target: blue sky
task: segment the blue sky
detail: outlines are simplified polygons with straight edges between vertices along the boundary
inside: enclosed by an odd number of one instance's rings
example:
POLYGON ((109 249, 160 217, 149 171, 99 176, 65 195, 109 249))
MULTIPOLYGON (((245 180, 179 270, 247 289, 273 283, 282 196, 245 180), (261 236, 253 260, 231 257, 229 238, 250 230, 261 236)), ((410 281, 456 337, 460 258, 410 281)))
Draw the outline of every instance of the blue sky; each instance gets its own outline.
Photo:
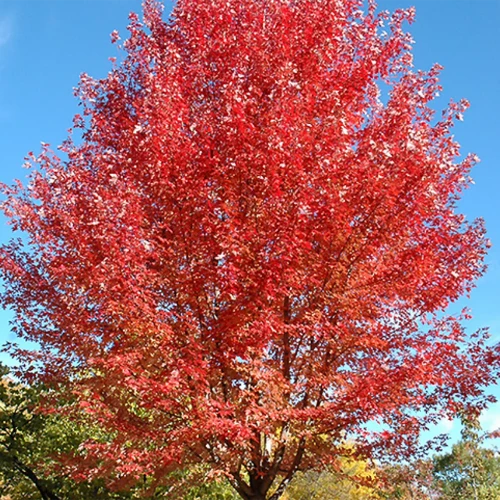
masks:
MULTIPOLYGON (((109 57, 116 55, 116 48, 110 44, 110 34, 115 28, 124 34, 129 11, 140 11, 140 0, 0 0, 0 182, 11 183, 14 178, 24 178, 27 172, 21 168, 25 154, 31 150, 38 152, 41 140, 56 146, 64 139, 78 105, 72 90, 77 83, 80 73, 85 72, 95 77, 104 77, 110 68, 109 57)), ((415 39, 414 60, 416 69, 428 69, 435 61, 444 66, 441 81, 444 88, 437 105, 444 108, 450 99, 466 98, 472 103, 463 121, 457 124, 455 134, 464 151, 477 153, 482 161, 473 172, 475 184, 463 197, 459 207, 469 218, 484 217, 493 246, 487 258, 489 271, 478 283, 471 300, 452 306, 451 311, 459 311, 464 304, 471 308, 474 318, 467 326, 470 331, 483 326, 490 326, 493 342, 500 341, 500 196, 498 192, 500 181, 500 44, 496 35, 500 18, 500 2, 496 0, 379 0, 379 8, 391 10, 401 7, 416 6, 417 20, 409 29, 415 39)), ((483 415, 483 424, 489 428, 500 425, 500 403, 483 415)), ((7 340, 13 340, 9 330, 8 313, 0 313, 0 344, 7 340)), ((9 230, 0 218, 0 241, 5 242, 10 238, 9 230)), ((442 423, 442 431, 451 428, 452 423, 442 423)), ((167 12, 173 3, 167 1, 167 12)), ((500 396, 500 391, 491 389, 500 396)))

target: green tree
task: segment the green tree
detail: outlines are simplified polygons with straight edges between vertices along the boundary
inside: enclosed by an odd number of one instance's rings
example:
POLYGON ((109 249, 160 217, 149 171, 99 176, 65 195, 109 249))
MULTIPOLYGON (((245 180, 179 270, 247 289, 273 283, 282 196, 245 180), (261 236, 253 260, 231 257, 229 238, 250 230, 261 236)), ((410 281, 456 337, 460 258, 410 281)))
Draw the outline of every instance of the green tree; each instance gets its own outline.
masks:
MULTIPOLYGON (((28 386, 17 383, 8 376, 9 370, 6 366, 0 364, 0 497, 4 498, 29 500, 33 499, 54 500, 80 500, 88 498, 103 500, 117 498, 124 499, 133 497, 133 492, 113 492, 106 488, 103 481, 97 480, 90 482, 75 482, 69 477, 68 472, 59 465, 58 458, 75 451, 88 436, 91 430, 62 417, 43 414, 37 411, 41 398, 45 395, 42 386, 28 386)), ((97 432, 94 427, 91 432, 97 432)))
POLYGON ((55 500, 60 499, 51 482, 47 480, 43 471, 37 463, 40 456, 40 451, 47 445, 46 432, 49 421, 42 416, 35 414, 33 410, 38 399, 38 395, 35 389, 25 387, 16 383, 7 377, 8 373, 8 367, 1 366, 0 371, 2 378, 0 386, 0 460, 1 494, 8 494, 14 498, 18 495, 22 495, 26 498, 36 498, 35 491, 44 499, 55 500))
POLYGON ((228 481, 216 481, 191 488, 188 493, 184 496, 184 500, 237 500, 240 498, 228 481))
POLYGON ((485 441, 490 437, 489 433, 482 432, 477 419, 469 418, 463 420, 462 440, 454 445, 450 453, 437 456, 434 460, 434 471, 435 481, 441 491, 440 499, 445 500, 496 500, 500 498, 500 457, 497 449, 485 447, 485 441))
POLYGON ((425 459, 417 459, 413 461, 405 463, 397 463, 381 468, 378 473, 383 479, 383 487, 380 493, 380 498, 391 500, 436 500, 440 498, 440 493, 433 478, 433 463, 431 458, 425 459))

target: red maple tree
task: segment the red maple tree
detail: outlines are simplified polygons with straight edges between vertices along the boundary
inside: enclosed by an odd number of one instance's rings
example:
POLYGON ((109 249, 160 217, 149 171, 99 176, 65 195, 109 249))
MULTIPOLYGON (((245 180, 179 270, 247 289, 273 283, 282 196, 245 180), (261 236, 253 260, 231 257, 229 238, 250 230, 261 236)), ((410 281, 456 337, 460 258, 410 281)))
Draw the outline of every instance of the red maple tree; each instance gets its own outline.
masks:
POLYGON ((439 91, 438 65, 426 72, 412 70, 411 39, 401 26, 413 17, 412 10, 377 13, 373 1, 362 12, 362 0, 179 0, 169 21, 163 21, 161 4, 146 0, 143 23, 132 14, 123 58, 102 81, 83 75, 78 89, 84 112, 73 121, 79 140, 67 139, 58 156, 45 147, 39 156, 31 155, 28 163, 34 167, 28 186, 4 187, 4 209, 13 227, 28 236, 1 247, 0 264, 6 286, 2 303, 14 310, 16 333, 42 346, 36 352, 17 352, 26 359, 25 377, 35 376, 69 390, 110 436, 109 442, 87 443, 83 465, 119 482, 145 474, 162 481, 177 477, 173 472, 201 463, 214 475, 225 475, 243 499, 278 499, 297 470, 338 464, 352 438, 360 454, 373 457, 377 451, 411 453, 422 427, 459 411, 482 408, 487 400, 481 388, 498 374, 497 354, 485 346, 485 332, 466 336, 460 319, 444 312, 450 303, 469 291, 482 272, 486 243, 482 221, 467 222, 456 210, 456 201, 467 184, 475 156, 459 160, 459 147, 450 134, 454 119, 461 116, 467 102, 451 103, 438 119, 429 105, 439 91))

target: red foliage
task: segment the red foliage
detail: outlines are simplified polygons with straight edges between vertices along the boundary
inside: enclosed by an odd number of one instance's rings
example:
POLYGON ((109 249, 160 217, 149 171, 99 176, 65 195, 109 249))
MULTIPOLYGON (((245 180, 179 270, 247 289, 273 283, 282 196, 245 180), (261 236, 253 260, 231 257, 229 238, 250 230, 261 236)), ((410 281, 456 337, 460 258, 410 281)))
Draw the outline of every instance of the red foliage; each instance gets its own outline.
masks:
POLYGON ((78 92, 85 112, 74 121, 83 138, 63 144, 61 160, 46 147, 38 157, 31 156, 32 171, 29 186, 3 187, 7 197, 3 207, 13 226, 29 236, 2 247, 1 266, 7 287, 2 301, 15 311, 17 333, 43 346, 35 364, 44 380, 66 383, 85 409, 116 437, 111 444, 89 444, 85 465, 96 455, 101 472, 117 477, 146 473, 162 479, 171 471, 198 463, 209 464, 213 472, 227 475, 244 498, 263 498, 279 477, 287 483, 297 469, 336 462, 346 436, 355 439, 362 454, 373 455, 379 447, 409 454, 421 428, 466 406, 481 407, 485 402, 480 386, 490 383, 498 370, 497 356, 484 346, 484 331, 468 339, 458 319, 443 313, 448 304, 469 291, 482 272, 486 243, 482 222, 467 222, 454 208, 475 157, 458 162, 459 148, 449 131, 468 103, 452 103, 438 120, 429 106, 439 90, 437 66, 425 73, 411 70, 410 38, 401 28, 414 14, 412 10, 377 14, 372 3, 363 14, 361 0, 180 0, 169 22, 162 21, 161 7, 151 0, 144 3, 144 25, 132 14, 124 57, 102 81, 83 75, 78 92), (373 421, 383 425, 383 432, 371 432, 373 421), (390 89, 385 104, 378 89, 390 89))

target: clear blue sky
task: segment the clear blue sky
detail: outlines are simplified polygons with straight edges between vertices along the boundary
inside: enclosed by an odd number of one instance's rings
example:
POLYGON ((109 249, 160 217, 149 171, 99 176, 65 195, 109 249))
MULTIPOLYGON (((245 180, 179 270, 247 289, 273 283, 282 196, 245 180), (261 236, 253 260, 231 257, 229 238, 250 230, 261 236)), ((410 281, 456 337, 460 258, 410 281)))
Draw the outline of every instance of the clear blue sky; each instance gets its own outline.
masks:
MULTIPOLYGON (((78 104, 71 91, 84 71, 94 77, 104 77, 110 68, 109 57, 116 55, 116 48, 110 44, 110 34, 115 28, 124 34, 129 11, 140 11, 140 0, 0 0, 0 182, 11 183, 14 178, 24 178, 27 172, 20 167, 27 151, 38 151, 42 140, 55 146, 63 141, 78 104)), ((464 196, 459 208, 470 218, 484 216, 493 246, 487 259, 489 269, 484 278, 479 281, 470 301, 465 304, 472 308, 474 319, 467 325, 470 331, 483 326, 490 326, 493 341, 500 341, 500 161, 500 46, 497 33, 500 17, 500 0, 379 0, 379 8, 391 10, 401 7, 416 6, 417 20, 409 29, 415 39, 414 52, 416 69, 427 69, 436 61, 445 67, 441 80, 444 88, 438 103, 444 108, 449 99, 467 98, 471 103, 464 122, 456 124, 455 135, 465 152, 475 152, 483 160, 473 173, 475 184, 464 196)), ((484 426, 500 425, 500 405, 496 404, 483 418, 484 426)), ((8 314, 0 315, 0 344, 13 338, 9 331, 8 314)), ((10 238, 9 230, 0 218, 0 242, 10 238)), ((465 303, 461 303, 450 309, 458 311, 465 303)), ((165 10, 170 11, 172 3, 167 1, 165 10)))

